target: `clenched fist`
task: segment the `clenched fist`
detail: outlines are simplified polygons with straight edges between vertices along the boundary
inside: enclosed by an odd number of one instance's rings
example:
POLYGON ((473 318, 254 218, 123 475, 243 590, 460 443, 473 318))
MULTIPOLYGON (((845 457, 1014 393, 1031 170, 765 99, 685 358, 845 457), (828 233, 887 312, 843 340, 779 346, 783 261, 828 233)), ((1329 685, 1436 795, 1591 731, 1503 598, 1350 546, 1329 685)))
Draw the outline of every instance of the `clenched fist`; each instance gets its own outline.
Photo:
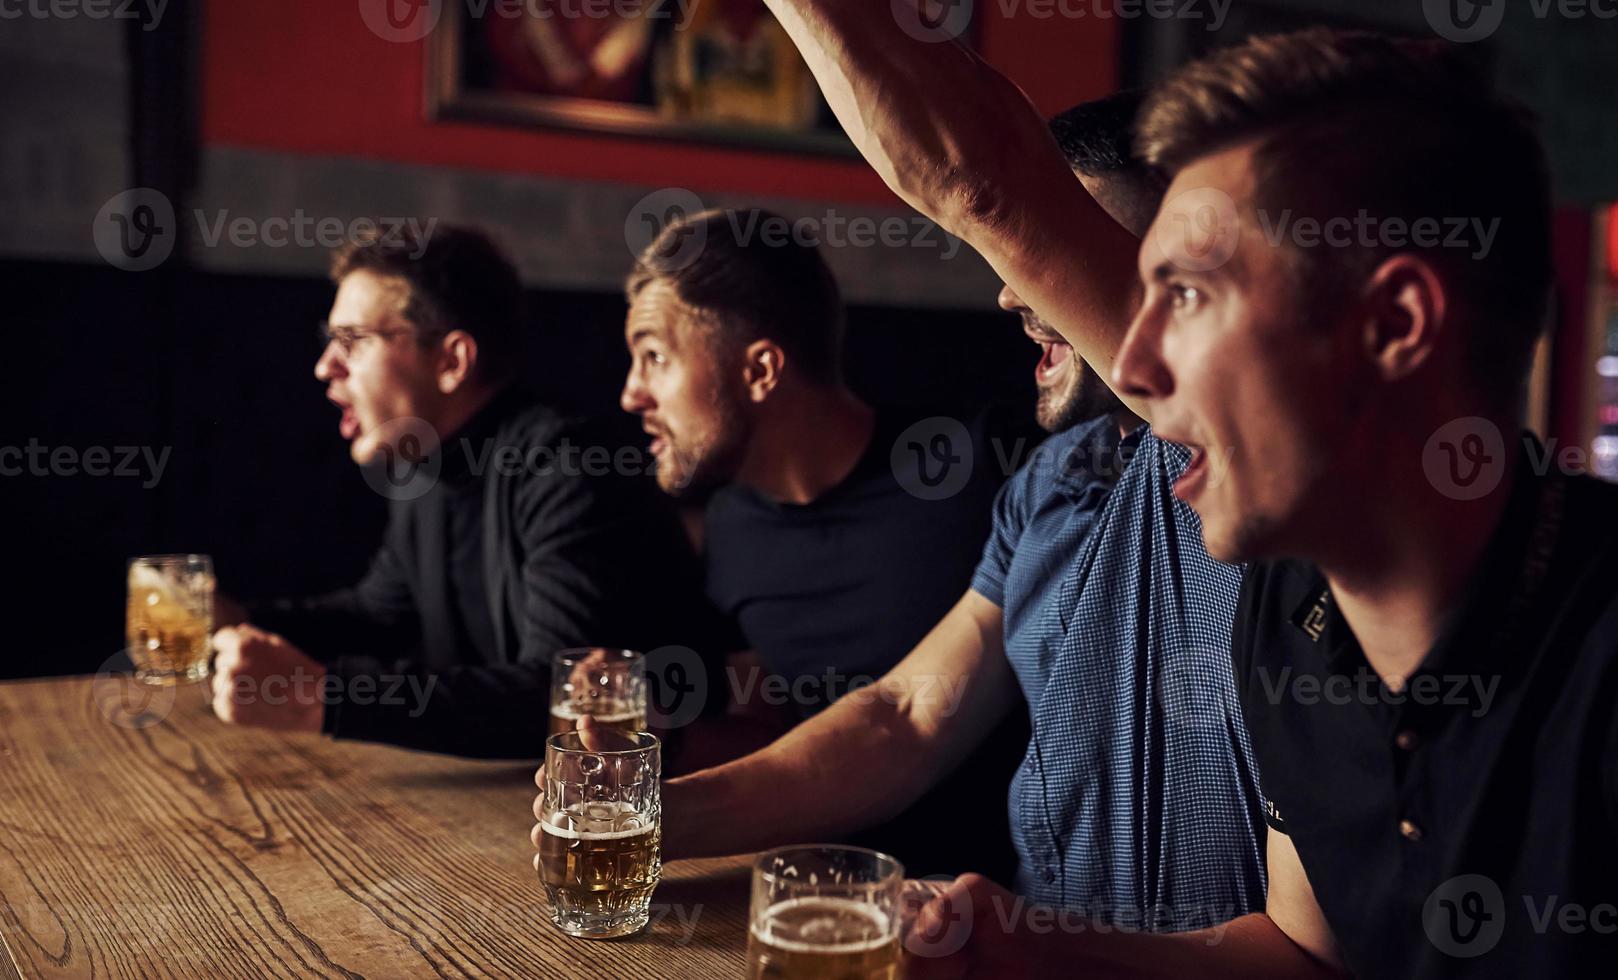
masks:
POLYGON ((322 697, 326 668, 279 636, 248 625, 219 629, 212 638, 217 655, 210 683, 213 710, 220 719, 229 723, 286 731, 321 732, 326 708, 322 697))

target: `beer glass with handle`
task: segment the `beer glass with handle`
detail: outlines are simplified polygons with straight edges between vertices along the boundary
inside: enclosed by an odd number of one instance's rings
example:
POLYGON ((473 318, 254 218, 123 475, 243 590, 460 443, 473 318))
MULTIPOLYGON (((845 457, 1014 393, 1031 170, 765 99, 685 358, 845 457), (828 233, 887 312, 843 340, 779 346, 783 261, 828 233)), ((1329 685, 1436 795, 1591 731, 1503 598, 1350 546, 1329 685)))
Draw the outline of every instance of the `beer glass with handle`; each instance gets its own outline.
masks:
POLYGON ((551 735, 547 741, 538 874, 551 902, 553 923, 565 933, 580 938, 613 938, 638 932, 649 920, 651 896, 660 879, 660 807, 661 744, 652 733, 600 729, 586 733, 573 731, 551 735))
POLYGON ((812 978, 837 978, 841 980, 897 980, 900 963, 900 898, 904 877, 903 865, 890 856, 862 848, 837 845, 804 845, 773 850, 759 855, 753 868, 748 951, 749 980, 812 978))
POLYGON ((204 554, 142 556, 130 560, 127 577, 126 638, 138 681, 155 685, 174 685, 200 680, 208 674, 214 613, 215 579, 211 558, 204 554))
POLYGON ((550 735, 575 729, 581 716, 590 714, 599 724, 625 732, 641 731, 647 728, 647 707, 644 656, 637 651, 605 648, 578 648, 559 651, 553 658, 551 680, 550 735))

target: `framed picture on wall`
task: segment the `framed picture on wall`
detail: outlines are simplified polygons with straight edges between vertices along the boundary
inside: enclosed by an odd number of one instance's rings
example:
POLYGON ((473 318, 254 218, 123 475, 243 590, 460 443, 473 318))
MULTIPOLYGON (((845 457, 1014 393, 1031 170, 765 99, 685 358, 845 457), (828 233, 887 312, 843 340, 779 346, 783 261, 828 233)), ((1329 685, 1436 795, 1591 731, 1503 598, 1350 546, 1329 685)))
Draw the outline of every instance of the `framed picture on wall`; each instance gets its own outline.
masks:
POLYGON ((799 152, 850 155, 854 153, 797 50, 761 0, 490 0, 482 4, 447 3, 428 48, 427 107, 429 118, 479 120, 650 137, 748 145, 799 152))

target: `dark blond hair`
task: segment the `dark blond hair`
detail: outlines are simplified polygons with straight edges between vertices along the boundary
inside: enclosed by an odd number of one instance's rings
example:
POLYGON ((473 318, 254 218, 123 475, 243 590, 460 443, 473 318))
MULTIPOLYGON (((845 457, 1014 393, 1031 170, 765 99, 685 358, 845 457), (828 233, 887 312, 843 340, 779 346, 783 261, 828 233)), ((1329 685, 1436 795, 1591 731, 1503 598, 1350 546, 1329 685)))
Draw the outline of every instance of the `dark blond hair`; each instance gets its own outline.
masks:
POLYGON ((1255 207, 1321 220, 1367 212, 1379 219, 1500 219, 1493 245, 1482 258, 1456 248, 1372 247, 1294 250, 1299 286, 1317 310, 1350 296, 1385 257, 1400 252, 1420 253, 1447 277, 1462 317, 1477 324, 1465 334, 1470 366, 1485 395, 1514 395, 1520 388, 1544 317, 1552 282, 1549 175, 1532 116, 1499 94, 1483 72, 1453 44, 1315 29, 1288 34, 1255 37, 1181 68, 1148 98, 1138 128, 1139 152, 1171 176, 1198 158, 1254 140, 1255 207))
POLYGON ((790 227, 785 218, 763 209, 715 210, 673 219, 641 254, 626 281, 625 294, 631 302, 654 281, 668 284, 682 303, 703 314, 715 341, 731 348, 767 338, 779 345, 800 376, 820 385, 840 384, 845 315, 838 285, 816 246, 763 231, 790 227))

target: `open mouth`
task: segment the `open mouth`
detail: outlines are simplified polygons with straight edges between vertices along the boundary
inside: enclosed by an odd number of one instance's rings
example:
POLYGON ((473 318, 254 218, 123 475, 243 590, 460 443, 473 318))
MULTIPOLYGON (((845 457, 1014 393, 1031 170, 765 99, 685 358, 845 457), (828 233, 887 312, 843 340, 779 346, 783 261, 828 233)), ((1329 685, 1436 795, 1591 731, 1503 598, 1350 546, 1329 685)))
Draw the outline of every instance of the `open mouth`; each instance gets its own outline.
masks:
POLYGON ((1202 447, 1180 443, 1192 452, 1192 458, 1186 468, 1173 484, 1172 491, 1177 498, 1189 504, 1193 497, 1197 495, 1206 484, 1210 470, 1209 456, 1206 450, 1202 447))
POLYGON ((1073 348, 1057 334, 1047 329, 1030 325, 1025 322, 1025 332, 1029 337, 1041 350, 1041 356, 1035 367, 1035 380, 1038 385, 1047 386, 1054 382, 1067 368, 1073 356, 1073 348))
POLYGON ((361 428, 358 417, 352 406, 334 397, 328 397, 341 411, 339 426, 339 431, 342 438, 351 442, 359 433, 361 428))
POLYGON ((668 446, 668 438, 661 430, 648 426, 643 426, 643 430, 652 437, 648 450, 654 457, 661 455, 668 446))
POLYGON ((1037 384, 1047 385, 1065 371, 1073 355, 1072 347, 1064 342, 1041 342, 1042 356, 1036 367, 1035 375, 1037 384))

